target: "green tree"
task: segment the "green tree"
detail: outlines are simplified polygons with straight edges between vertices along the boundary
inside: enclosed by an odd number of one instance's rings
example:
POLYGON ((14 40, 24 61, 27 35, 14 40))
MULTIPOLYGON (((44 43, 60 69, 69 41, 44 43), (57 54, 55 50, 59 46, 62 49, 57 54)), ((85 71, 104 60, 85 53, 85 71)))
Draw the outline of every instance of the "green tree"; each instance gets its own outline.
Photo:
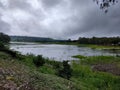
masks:
POLYGON ((10 40, 10 37, 8 35, 1 33, 0 34, 0 50, 5 50, 6 49, 5 44, 8 44, 10 40))
POLYGON ((43 55, 39 55, 33 59, 33 62, 37 68, 38 67, 43 66, 45 63, 45 59, 41 56, 43 55))
POLYGON ((72 70, 69 64, 68 65, 68 61, 63 61, 63 68, 62 69, 58 71, 58 75, 61 77, 65 78, 69 80, 72 75, 72 70))
POLYGON ((0 43, 6 44, 10 42, 10 37, 7 35, 3 33, 0 33, 0 43))

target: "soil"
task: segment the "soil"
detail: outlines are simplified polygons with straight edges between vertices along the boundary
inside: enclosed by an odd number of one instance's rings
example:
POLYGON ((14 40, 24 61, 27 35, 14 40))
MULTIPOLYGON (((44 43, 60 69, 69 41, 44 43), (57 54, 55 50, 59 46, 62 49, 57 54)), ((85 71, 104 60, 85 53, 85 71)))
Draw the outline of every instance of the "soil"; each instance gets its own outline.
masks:
POLYGON ((116 66, 118 65, 115 64, 97 64, 92 66, 93 71, 99 71, 106 72, 110 73, 114 75, 120 76, 120 68, 116 66))
POLYGON ((0 90, 34 90, 30 82, 26 82, 22 83, 19 85, 17 85, 17 83, 15 79, 15 77, 21 78, 21 75, 17 75, 19 74, 13 71, 15 70, 6 69, 4 68, 0 68, 0 90))

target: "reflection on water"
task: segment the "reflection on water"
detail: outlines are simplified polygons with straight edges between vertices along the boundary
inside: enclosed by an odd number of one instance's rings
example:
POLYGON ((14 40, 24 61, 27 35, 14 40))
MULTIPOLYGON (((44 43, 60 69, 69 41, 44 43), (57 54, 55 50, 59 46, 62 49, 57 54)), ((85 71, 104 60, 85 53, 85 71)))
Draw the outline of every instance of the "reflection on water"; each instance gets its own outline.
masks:
POLYGON ((63 60, 71 60, 75 59, 70 56, 79 55, 77 54, 87 56, 104 55, 115 55, 120 53, 118 52, 114 52, 116 51, 112 52, 107 50, 98 50, 85 47, 78 47, 74 45, 66 45, 50 44, 42 44, 30 43, 26 43, 22 42, 24 43, 11 43, 10 48, 20 52, 23 54, 31 53, 35 55, 44 55, 42 56, 47 57, 53 59, 62 61, 63 60))

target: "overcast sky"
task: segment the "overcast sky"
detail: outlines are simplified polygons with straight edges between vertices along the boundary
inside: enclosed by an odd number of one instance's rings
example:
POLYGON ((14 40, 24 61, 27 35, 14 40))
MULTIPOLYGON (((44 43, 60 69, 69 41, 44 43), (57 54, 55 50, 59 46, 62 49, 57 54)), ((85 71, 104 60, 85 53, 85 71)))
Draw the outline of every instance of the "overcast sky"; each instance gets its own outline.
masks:
POLYGON ((120 36, 120 2, 117 4, 112 6, 107 14, 106 14, 101 10, 99 8, 93 0, 0 0, 0 32, 3 32, 10 35, 30 36, 47 37, 55 38, 60 39, 66 39, 70 38, 72 39, 76 39, 79 37, 90 37, 95 36, 99 37, 108 36, 120 36))

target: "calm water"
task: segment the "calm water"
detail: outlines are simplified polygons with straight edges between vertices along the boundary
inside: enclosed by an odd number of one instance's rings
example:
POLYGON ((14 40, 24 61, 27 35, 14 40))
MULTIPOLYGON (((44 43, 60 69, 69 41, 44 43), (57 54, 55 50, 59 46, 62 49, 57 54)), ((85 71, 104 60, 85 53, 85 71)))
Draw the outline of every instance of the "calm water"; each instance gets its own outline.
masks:
POLYGON ((44 55, 42 56, 47 57, 53 59, 62 61, 63 60, 73 60, 75 59, 70 56, 79 55, 77 54, 87 56, 104 55, 114 55, 119 54, 118 52, 105 50, 104 51, 102 50, 98 50, 85 47, 78 47, 74 45, 66 45, 50 44, 45 44, 29 43, 25 43, 23 42, 19 43, 11 42, 10 48, 20 52, 23 54, 29 54, 27 53, 31 54, 29 53, 36 55, 44 55))

